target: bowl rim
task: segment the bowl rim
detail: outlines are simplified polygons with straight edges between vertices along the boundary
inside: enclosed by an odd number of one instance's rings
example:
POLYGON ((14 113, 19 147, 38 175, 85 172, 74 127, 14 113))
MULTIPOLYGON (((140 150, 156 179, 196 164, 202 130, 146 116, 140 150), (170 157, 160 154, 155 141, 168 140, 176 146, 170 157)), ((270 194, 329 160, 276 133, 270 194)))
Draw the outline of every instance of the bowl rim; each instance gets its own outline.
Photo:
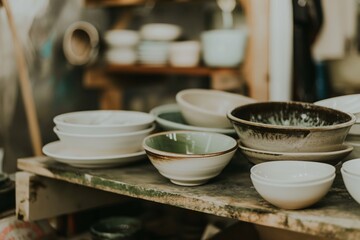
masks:
POLYGON ((86 110, 84 111, 79 111, 63 113, 58 115, 53 118, 53 122, 58 125, 67 126, 65 127, 87 128, 102 128, 102 129, 106 128, 121 127, 121 128, 132 127, 141 125, 146 124, 150 124, 154 122, 155 118, 152 114, 144 112, 137 111, 123 110, 86 110), (107 124, 101 125, 87 124, 83 124, 64 122, 64 118, 65 118, 72 115, 91 114, 89 113, 106 113, 125 114, 129 114, 138 116, 142 115, 146 121, 135 122, 124 124, 107 124))
MULTIPOLYGON (((327 163, 321 162, 310 161, 294 160, 279 160, 277 161, 273 161, 263 162, 255 165, 251 167, 250 172, 252 174, 259 179, 264 181, 268 181, 273 183, 292 184, 299 184, 311 182, 315 182, 329 177, 336 173, 336 168, 332 165, 327 163), (290 165, 288 164, 293 165, 292 168, 297 166, 300 164, 307 165, 311 165, 307 168, 311 168, 315 165, 319 166, 322 169, 326 170, 326 173, 321 176, 317 175, 315 177, 308 179, 290 179, 284 180, 286 179, 271 178, 267 178, 259 174, 258 174, 257 170, 261 168, 262 169, 268 169, 269 165, 276 165, 278 166, 273 166, 277 169, 284 168, 289 166, 290 165)), ((317 171, 320 168, 316 168, 317 171)))
POLYGON ((237 125, 240 123, 248 125, 254 127, 259 127, 271 129, 279 129, 300 130, 304 130, 319 131, 336 129, 348 127, 352 126, 355 123, 356 119, 355 115, 351 113, 345 112, 331 108, 321 106, 311 103, 296 101, 263 101, 261 102, 256 102, 238 106, 228 111, 226 115, 229 120, 235 125, 237 125), (250 121, 238 118, 233 115, 232 112, 241 108, 248 107, 249 105, 266 104, 286 104, 284 103, 294 105, 303 105, 310 106, 313 108, 324 109, 339 113, 344 115, 348 115, 350 118, 350 120, 342 123, 330 125, 313 127, 299 126, 290 126, 270 124, 255 122, 250 121))
POLYGON ((263 185, 275 187, 297 188, 304 187, 316 186, 329 182, 334 181, 335 177, 336 177, 336 173, 334 173, 334 174, 326 178, 315 181, 307 182, 296 184, 279 183, 275 182, 265 181, 258 178, 252 174, 250 174, 250 177, 252 182, 255 181, 263 185))
POLYGON ((356 172, 352 171, 352 165, 355 164, 360 164, 360 158, 354 158, 349 160, 348 160, 342 163, 341 168, 342 169, 347 173, 360 178, 360 173, 357 174, 356 172))
MULTIPOLYGON (((226 114, 217 113, 197 106, 190 103, 183 98, 184 95, 189 93, 204 94, 211 94, 211 95, 215 94, 228 97, 231 98, 237 98, 242 101, 249 101, 249 103, 256 103, 257 102, 255 99, 239 94, 213 89, 212 89, 190 88, 192 89, 185 89, 178 92, 175 97, 176 101, 181 109, 182 107, 180 106, 184 106, 193 110, 200 112, 200 113, 218 117, 222 117, 226 118, 226 114)), ((244 104, 248 104, 248 103, 244 103, 244 104)))
POLYGON ((61 131, 55 126, 52 130, 56 133, 54 134, 59 134, 63 136, 69 137, 73 137, 90 138, 103 138, 122 137, 128 137, 146 134, 151 132, 156 129, 156 124, 154 123, 153 122, 149 128, 148 128, 137 131, 127 132, 112 134, 84 134, 70 133, 61 131))
POLYGON ((165 131, 157 133, 152 134, 145 137, 142 142, 143 149, 148 153, 164 156, 188 158, 189 157, 194 158, 198 158, 211 157, 223 155, 237 150, 238 147, 237 142, 234 138, 224 134, 213 132, 194 131, 190 130, 174 130, 172 131, 165 131), (184 154, 180 153, 168 152, 156 149, 149 146, 146 143, 147 140, 154 137, 170 134, 173 134, 171 133, 180 134, 199 134, 216 135, 221 136, 224 138, 233 140, 233 145, 232 147, 227 149, 227 150, 204 154, 184 154))

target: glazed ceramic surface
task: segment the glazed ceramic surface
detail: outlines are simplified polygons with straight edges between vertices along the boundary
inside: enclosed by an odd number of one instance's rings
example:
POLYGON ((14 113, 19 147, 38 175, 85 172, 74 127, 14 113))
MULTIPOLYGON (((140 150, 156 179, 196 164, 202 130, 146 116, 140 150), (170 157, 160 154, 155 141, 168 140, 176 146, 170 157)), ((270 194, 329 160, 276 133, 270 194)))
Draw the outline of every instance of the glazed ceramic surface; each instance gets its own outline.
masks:
POLYGON ((260 180, 265 181, 276 183, 287 184, 299 184, 322 180, 330 177, 334 175, 336 170, 334 166, 324 163, 304 161, 272 161, 259 164, 252 167, 250 171, 252 175, 260 180))
POLYGON ((218 175, 229 162, 233 156, 237 148, 236 140, 231 137, 222 134, 190 131, 170 131, 154 134, 149 136, 144 139, 143 146, 151 162, 161 174, 175 184, 187 186, 192 186, 204 184, 210 179, 218 175))
POLYGON ((128 48, 136 46, 139 43, 140 39, 139 33, 137 31, 122 29, 113 29, 115 30, 110 30, 105 32, 104 37, 104 39, 107 45, 111 48, 122 48, 126 47, 128 48))
POLYGON ((302 209, 310 206, 314 204, 320 200, 326 195, 333 183, 336 174, 328 178, 322 180, 299 184, 300 183, 290 184, 286 184, 276 183, 265 181, 260 180, 251 174, 251 180, 257 192, 267 201, 275 206, 285 209, 302 209))
POLYGON ((143 25, 140 29, 140 32, 141 38, 145 40, 160 41, 171 41, 176 39, 181 35, 182 31, 181 27, 180 27, 176 25, 163 23, 151 23, 143 25))
POLYGON ((141 233, 143 225, 141 220, 137 218, 131 217, 111 217, 109 218, 103 219, 94 224, 90 227, 90 231, 93 240, 129 240, 142 239, 141 233))
POLYGON ((154 123, 150 128, 143 130, 134 132, 126 133, 113 134, 99 135, 94 135, 74 134, 66 133, 59 131, 55 126, 54 131, 62 143, 70 147, 75 147, 87 152, 90 154, 113 154, 111 155, 125 154, 137 152, 142 149, 142 142, 144 138, 152 132, 156 128, 154 123))
POLYGON ((231 122, 227 119, 226 115, 229 110, 242 105, 255 102, 255 100, 239 94, 236 94, 223 91, 206 89, 188 89, 180 91, 176 94, 176 101, 180 108, 182 114, 186 121, 190 124, 196 126, 212 128, 232 128, 231 122))
POLYGON ((144 150, 139 151, 134 153, 113 155, 112 153, 90 153, 87 151, 82 150, 76 147, 67 146, 60 141, 55 141, 45 145, 42 150, 44 154, 52 158, 57 161, 74 166, 84 168, 105 168, 110 167, 121 166, 125 165, 142 160, 146 160, 146 154, 144 150))
POLYGON ((359 189, 360 181, 360 176, 351 174, 344 170, 344 169, 342 166, 341 171, 342 177, 346 188, 349 193, 354 200, 358 203, 360 204, 360 187, 359 189))
POLYGON ((82 134, 86 135, 101 134, 113 134, 131 132, 142 130, 150 127, 156 119, 151 114, 147 113, 134 111, 114 110, 94 110, 92 111, 85 111, 73 112, 61 114, 57 116, 53 119, 56 126, 59 131, 74 134, 82 134))
POLYGON ((211 128, 201 127, 190 125, 186 122, 181 113, 180 108, 177 104, 166 104, 154 108, 149 112, 154 115, 156 123, 164 130, 188 130, 208 132, 213 132, 225 134, 233 136, 237 136, 234 128, 211 128))
POLYGON ((349 134, 358 135, 360 135, 360 94, 349 94, 351 95, 346 95, 330 98, 315 102, 314 104, 321 106, 323 106, 336 109, 338 110, 347 112, 352 113, 357 117, 357 119, 355 123, 351 128, 349 131, 349 134))
POLYGON ((263 102, 244 105, 236 108, 228 112, 228 117, 231 121, 238 135, 242 145, 255 149, 280 152, 318 152, 333 151, 341 149, 346 136, 350 128, 354 123, 356 119, 353 114, 343 112, 333 109, 302 102, 263 102))
POLYGON ((317 152, 294 152, 296 153, 288 152, 283 152, 267 151, 249 148, 239 144, 239 147, 246 158, 252 163, 257 164, 270 161, 289 160, 308 161, 312 161, 328 163, 334 165, 338 164, 342 160, 348 156, 353 150, 353 146, 343 145, 340 149, 335 151, 317 152))

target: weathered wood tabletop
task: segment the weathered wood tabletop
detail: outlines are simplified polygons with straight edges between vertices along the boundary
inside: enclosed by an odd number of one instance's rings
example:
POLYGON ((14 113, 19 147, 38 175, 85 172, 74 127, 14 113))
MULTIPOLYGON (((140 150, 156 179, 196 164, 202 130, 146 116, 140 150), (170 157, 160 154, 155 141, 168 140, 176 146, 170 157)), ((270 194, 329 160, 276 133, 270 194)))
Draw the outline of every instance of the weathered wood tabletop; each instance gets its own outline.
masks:
POLYGON ((37 157, 18 160, 18 168, 24 171, 47 177, 136 198, 143 199, 188 209, 268 226, 321 236, 327 239, 360 239, 360 205, 353 200, 345 188, 340 173, 338 173, 331 190, 321 201, 309 208, 301 210, 283 210, 275 207, 263 200, 253 187, 249 174, 250 164, 238 154, 218 177, 214 178, 205 185, 193 187, 185 187, 172 184, 169 180, 160 175, 147 159, 131 165, 108 169, 92 169, 78 168, 57 162, 47 157, 37 157))

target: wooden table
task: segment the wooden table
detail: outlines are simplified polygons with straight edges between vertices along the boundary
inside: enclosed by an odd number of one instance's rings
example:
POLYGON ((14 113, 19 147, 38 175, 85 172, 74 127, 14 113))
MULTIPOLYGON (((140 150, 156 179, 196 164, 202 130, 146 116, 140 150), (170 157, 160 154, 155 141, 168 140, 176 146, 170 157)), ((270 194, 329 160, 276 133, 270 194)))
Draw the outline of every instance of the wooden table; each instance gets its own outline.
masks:
POLYGON ((47 157, 37 157, 18 160, 18 167, 25 172, 18 172, 16 176, 17 217, 27 220, 43 218, 62 213, 67 213, 96 205, 103 202, 116 202, 116 196, 128 196, 133 198, 142 199, 183 208, 267 226, 320 236, 326 239, 360 239, 360 205, 352 199, 345 188, 340 174, 338 173, 334 183, 328 194, 319 202, 308 209, 291 211, 279 209, 271 205, 261 198, 252 185, 249 175, 250 165, 240 154, 236 154, 234 158, 219 176, 204 185, 195 187, 186 187, 174 185, 160 175, 147 159, 132 165, 109 169, 82 169, 59 163, 47 157), (47 201, 52 201, 52 206, 62 205, 59 209, 43 209, 47 201))

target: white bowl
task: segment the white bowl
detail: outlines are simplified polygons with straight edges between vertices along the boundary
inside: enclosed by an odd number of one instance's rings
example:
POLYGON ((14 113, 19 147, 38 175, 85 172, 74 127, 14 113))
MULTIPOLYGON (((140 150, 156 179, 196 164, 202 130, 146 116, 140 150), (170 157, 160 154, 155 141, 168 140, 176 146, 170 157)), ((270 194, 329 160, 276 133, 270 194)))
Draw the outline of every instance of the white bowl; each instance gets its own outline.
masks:
POLYGON ((347 161, 342 164, 342 169, 347 173, 356 176, 360 177, 360 158, 355 158, 357 159, 352 159, 347 161))
POLYGON ((130 48, 113 48, 115 49, 110 49, 106 51, 105 56, 106 61, 110 63, 128 65, 135 64, 137 60, 137 54, 135 50, 130 48))
POLYGON ((302 209, 310 206, 314 204, 323 198, 327 193, 331 187, 335 177, 335 174, 328 178, 322 180, 299 184, 285 184, 269 182, 260 180, 251 174, 251 180, 257 192, 267 201, 273 205, 283 209, 302 209))
POLYGON ((197 41, 184 41, 180 42, 175 42, 171 43, 169 50, 169 61, 170 65, 177 67, 194 67, 198 65, 200 60, 200 55, 201 47, 199 42, 197 41))
POLYGON ((196 126, 206 127, 213 128, 231 128, 232 126, 231 122, 227 118, 227 112, 237 106, 255 102, 255 100, 251 98, 238 94, 231 93, 223 91, 206 89, 187 89, 181 91, 176 94, 176 100, 180 108, 182 114, 186 121, 190 124, 196 126))
POLYGON ((243 61, 244 57, 245 48, 247 37, 247 31, 244 27, 244 29, 219 29, 207 31, 203 32, 201 36, 201 41, 203 49, 203 58, 206 65, 214 67, 236 67, 243 61))
POLYGON ((355 115, 357 119, 355 123, 351 128, 349 131, 349 134, 360 135, 360 94, 351 94, 349 95, 344 95, 326 99, 315 102, 314 104, 327 107, 354 114, 355 115))
POLYGON ((107 45, 112 48, 125 47, 132 47, 136 46, 139 42, 140 38, 140 36, 138 32, 133 30, 120 29, 116 29, 114 30, 110 30, 106 31, 104 35, 104 39, 107 45))
POLYGON ((144 139, 143 146, 151 162, 158 171, 165 177, 175 184, 186 186, 194 186, 203 184, 212 178, 220 174, 224 167, 229 163, 237 148, 237 143, 233 138, 223 134, 191 131, 170 131, 150 135, 144 139))
POLYGON ((178 26, 173 24, 161 23, 149 23, 151 24, 147 24, 143 25, 140 29, 140 32, 141 38, 145 40, 162 41, 171 41, 176 39, 181 35, 182 31, 181 27, 178 26))
POLYGON ((115 110, 93 110, 91 111, 85 111, 71 112, 58 115, 53 119, 54 122, 59 131, 66 133, 90 135, 99 134, 113 134, 131 132, 142 130, 150 127, 155 120, 154 116, 148 113, 135 111, 115 110))
POLYGON ((300 184, 313 182, 326 179, 334 175, 336 170, 334 166, 324 163, 304 161, 272 161, 258 164, 252 167, 250 171, 252 175, 262 181, 265 181, 273 183, 290 184, 300 184))
POLYGON ((344 184, 351 197, 358 203, 360 204, 360 187, 359 189, 360 181, 360 176, 354 175, 350 173, 348 173, 342 166, 341 171, 341 172, 344 184))
POLYGON ((94 135, 84 134, 76 134, 63 132, 54 127, 54 131, 62 143, 70 147, 75 147, 82 150, 87 151, 90 153, 99 154, 113 155, 120 154, 127 154, 137 152, 142 149, 142 142, 144 138, 152 132, 155 128, 155 123, 149 128, 143 130, 132 132, 113 134, 94 135))

